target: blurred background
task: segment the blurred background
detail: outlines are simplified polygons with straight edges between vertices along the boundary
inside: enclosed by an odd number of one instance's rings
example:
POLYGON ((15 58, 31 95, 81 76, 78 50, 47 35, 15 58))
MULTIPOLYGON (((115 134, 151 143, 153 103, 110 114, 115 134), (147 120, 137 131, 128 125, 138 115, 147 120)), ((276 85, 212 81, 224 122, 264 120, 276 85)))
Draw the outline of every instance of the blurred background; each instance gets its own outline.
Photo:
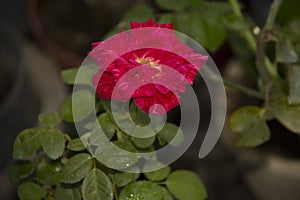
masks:
MULTIPOLYGON (((65 86, 60 79, 60 70, 79 66, 89 50, 91 49, 90 44, 114 33, 121 29, 128 29, 128 24, 119 23, 133 18, 142 21, 148 20, 149 6, 156 14, 163 11, 151 0, 11 0, 2 2, 0 8, 0 149, 0 200, 16 199, 15 185, 10 183, 6 175, 7 168, 12 159, 12 152, 13 140, 22 129, 36 125, 38 114, 42 112, 58 111, 61 103, 66 96, 71 92, 71 88, 65 86), (136 12, 135 10, 127 11, 138 5, 142 11, 136 12)), ((222 138, 212 152, 205 159, 199 160, 197 156, 203 135, 199 136, 186 154, 175 163, 172 168, 180 168, 191 169, 197 172, 203 180, 207 188, 210 200, 251 200, 260 199, 271 200, 284 199, 289 200, 300 199, 300 183, 299 140, 297 136, 288 133, 282 140, 282 132, 288 132, 275 122, 272 127, 272 140, 262 147, 254 149, 238 149, 230 143, 229 128, 225 127, 222 138)), ((229 41, 225 41, 223 45, 211 54, 223 75, 233 80, 243 82, 249 85, 254 84, 245 71, 240 67, 241 63, 235 58, 234 50, 229 41)), ((263 25, 272 0, 243 0, 244 10, 259 26, 263 25)), ((228 89, 228 105, 229 113, 234 109, 242 105, 255 104, 256 100, 239 95, 228 89)), ((201 81, 195 86, 197 91, 205 93, 205 87, 201 81)), ((206 124, 209 119, 208 111, 204 109, 204 116, 201 123, 206 124)), ((200 102, 205 109, 209 101, 204 100, 200 102)), ((289 5, 297 4, 297 1, 289 1, 289 5)), ((179 119, 174 111, 174 120, 179 119)), ((286 3, 287 10, 293 8, 286 3)))

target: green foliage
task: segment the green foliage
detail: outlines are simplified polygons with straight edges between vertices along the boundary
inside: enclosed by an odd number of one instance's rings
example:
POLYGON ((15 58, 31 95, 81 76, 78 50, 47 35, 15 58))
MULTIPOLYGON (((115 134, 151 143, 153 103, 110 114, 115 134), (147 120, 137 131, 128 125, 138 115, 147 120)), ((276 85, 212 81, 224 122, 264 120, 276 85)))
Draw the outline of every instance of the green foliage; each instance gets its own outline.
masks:
POLYGON ((169 10, 173 10, 177 11, 186 9, 189 5, 192 2, 189 0, 156 0, 157 5, 158 5, 162 8, 169 10))
POLYGON ((128 185, 121 191, 119 198, 121 200, 133 200, 138 199, 157 200, 162 200, 164 196, 162 189, 161 190, 162 187, 156 184, 149 181, 137 181, 139 182, 135 182, 128 185))
POLYGON ((63 133, 56 129, 45 129, 44 131, 42 145, 45 152, 50 158, 55 159, 56 159, 62 155, 65 147, 65 142, 63 133))
POLYGON ((174 124, 170 123, 166 123, 163 128, 157 135, 157 136, 161 142, 161 144, 168 143, 169 143, 174 146, 178 146, 183 143, 184 137, 181 129, 174 124))
POLYGON ((105 173, 98 169, 93 169, 88 173, 83 182, 82 187, 82 195, 84 200, 92 200, 99 199, 112 200, 113 198, 113 192, 112 185, 109 179, 105 173))
POLYGON ((18 196, 20 199, 21 200, 42 200, 46 195, 46 189, 41 187, 36 184, 32 182, 26 182, 22 184, 21 184, 18 189, 18 196))
POLYGON ((72 139, 71 142, 70 140, 68 146, 67 147, 69 150, 79 152, 84 150, 85 148, 85 147, 80 138, 74 138, 76 139, 72 139))
POLYGON ((198 177, 197 175, 192 172, 184 170, 178 170, 170 174, 166 181, 166 185, 170 192, 179 200, 187 200, 185 199, 194 200, 202 200, 207 198, 207 195, 206 190, 202 182, 198 177))
POLYGON ((300 66, 296 65, 293 65, 291 68, 289 80, 290 89, 289 92, 288 100, 289 104, 299 104, 300 102, 300 78, 299 80, 300 74, 300 66))
POLYGON ((69 200, 82 200, 82 196, 80 190, 80 188, 79 187, 73 188, 69 188, 57 187, 55 191, 55 200, 60 200, 64 199, 69 200))
POLYGON ((136 181, 139 177, 140 174, 138 173, 133 173, 119 172, 121 173, 117 173, 113 175, 112 179, 115 185, 119 187, 122 187, 127 185, 132 182, 136 181))
POLYGON ((16 182, 21 180, 22 179, 27 177, 33 173, 34 171, 34 166, 32 162, 28 160, 17 160, 9 166, 8 173, 9 178, 12 182, 16 182))
POLYGON ((292 132, 300 134, 300 106, 298 105, 289 105, 287 101, 288 100, 284 98, 275 101, 270 104, 270 109, 273 113, 277 120, 281 122, 286 128, 292 132))
POLYGON ((62 170, 63 177, 62 178, 62 182, 65 183, 75 183, 83 179, 88 173, 92 168, 93 164, 93 161, 91 155, 85 153, 81 153, 72 157, 68 160, 66 164, 62 170))
POLYGON ((264 112, 266 112, 258 107, 252 106, 246 106, 248 107, 243 107, 234 112, 231 117, 230 122, 231 126, 233 130, 239 133, 236 143, 237 146, 254 147, 259 145, 263 143, 268 140, 269 140, 270 136, 270 131, 265 121, 264 116, 264 112))
POLYGON ((58 113, 57 113, 51 112, 53 113, 44 113, 40 114, 38 118, 39 118, 39 122, 43 125, 47 127, 54 127, 60 123, 61 121, 61 119, 58 113))

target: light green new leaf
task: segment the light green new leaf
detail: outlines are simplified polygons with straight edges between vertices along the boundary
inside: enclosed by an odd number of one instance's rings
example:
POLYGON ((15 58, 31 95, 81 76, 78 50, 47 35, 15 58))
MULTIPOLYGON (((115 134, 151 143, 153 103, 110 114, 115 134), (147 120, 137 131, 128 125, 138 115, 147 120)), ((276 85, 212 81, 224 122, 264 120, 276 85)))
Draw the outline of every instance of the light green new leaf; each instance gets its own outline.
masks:
POLYGON ((92 168, 93 164, 93 160, 90 154, 82 153, 74 156, 69 159, 66 164, 63 168, 61 174, 62 172, 62 182, 67 183, 74 183, 79 181, 84 178, 87 174, 92 168))
POLYGON ((84 200, 94 200, 99 199, 112 200, 113 198, 113 194, 112 185, 109 179, 105 173, 98 169, 93 169, 88 173, 83 182, 82 187, 82 195, 84 200))
POLYGON ((166 181, 166 185, 170 192, 179 200, 188 200, 186 199, 193 200, 203 200, 207 198, 207 193, 203 183, 202 182, 198 176, 194 173, 190 171, 182 170, 178 170, 170 174, 166 181))
POLYGON ((20 200, 42 200, 46 195, 46 189, 41 187, 36 184, 32 182, 26 182, 22 184, 21 184, 18 189, 17 193, 20 200))
POLYGON ((72 96, 70 96, 64 100, 60 108, 60 117, 64 120, 68 122, 74 122, 73 116, 72 105, 72 96))
POLYGON ((54 127, 61 122, 61 119, 58 113, 52 112, 48 113, 43 113, 38 116, 39 122, 43 125, 47 127, 54 127))
POLYGON ((243 107, 239 109, 233 113, 230 119, 230 124, 233 130, 238 133, 238 137, 235 143, 237 146, 252 147, 258 146, 268 140, 269 140, 270 136, 270 131, 265 121, 264 114, 263 110, 258 107, 254 106, 246 106, 248 107, 243 107))
POLYGON ((277 120, 283 124, 287 129, 295 133, 296 133, 300 134, 300 105, 289 105, 287 99, 283 98, 275 101, 270 104, 270 108, 277 120))
POLYGON ((121 200, 134 200, 138 199, 153 200, 163 200, 164 194, 161 186, 158 185, 149 181, 137 181, 139 182, 135 182, 128 185, 121 191, 119 198, 121 200))
POLYGON ((49 157, 55 160, 56 159, 62 155, 65 147, 65 142, 63 133, 61 132, 57 129, 45 129, 44 132, 44 136, 42 140, 42 145, 45 152, 49 157))
POLYGON ((41 146, 42 144, 42 140, 44 133, 44 129, 40 128, 29 128, 31 129, 26 129, 19 133, 15 140, 13 150, 14 150, 13 155, 15 159, 23 159, 28 157, 35 153, 41 146))

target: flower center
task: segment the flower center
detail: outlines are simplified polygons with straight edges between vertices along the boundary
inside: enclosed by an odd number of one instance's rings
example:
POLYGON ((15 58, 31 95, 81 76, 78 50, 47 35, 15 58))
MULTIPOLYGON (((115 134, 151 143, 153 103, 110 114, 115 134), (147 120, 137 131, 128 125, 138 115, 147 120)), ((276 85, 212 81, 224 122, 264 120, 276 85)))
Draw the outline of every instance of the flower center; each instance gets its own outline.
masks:
POLYGON ((141 64, 146 64, 160 71, 161 70, 161 66, 159 65, 158 64, 159 60, 155 60, 154 58, 150 57, 144 57, 144 56, 141 58, 136 58, 135 61, 141 64))

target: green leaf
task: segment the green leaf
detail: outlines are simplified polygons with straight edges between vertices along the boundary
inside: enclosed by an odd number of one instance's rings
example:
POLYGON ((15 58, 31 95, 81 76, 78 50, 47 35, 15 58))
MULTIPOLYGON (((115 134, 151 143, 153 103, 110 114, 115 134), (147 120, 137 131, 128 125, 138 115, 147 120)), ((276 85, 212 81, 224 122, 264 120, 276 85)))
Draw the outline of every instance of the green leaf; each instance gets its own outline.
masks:
POLYGON ((136 105, 133 101, 130 106, 130 112, 131 116, 136 124, 142 126, 148 125, 150 122, 150 118, 148 114, 149 113, 147 113, 143 111, 137 106, 136 105))
POLYGON ((42 200, 46 195, 46 189, 41 187, 36 184, 32 182, 25 182, 19 186, 17 194, 20 199, 21 200, 42 200))
POLYGON ((83 199, 86 200, 94 200, 99 199, 112 200, 113 198, 113 194, 112 185, 109 179, 105 173, 98 169, 92 169, 85 178, 82 185, 82 191, 83 199))
POLYGON ((69 143, 67 147, 69 150, 75 151, 77 152, 85 150, 85 147, 80 138, 74 138, 76 139, 72 139, 69 143))
POLYGON ((230 119, 230 123, 232 128, 234 131, 239 133, 236 143, 237 146, 254 147, 259 145, 263 143, 268 140, 269 140, 270 136, 270 131, 265 121, 264 115, 264 111, 258 107, 254 106, 246 106, 248 107, 243 107, 234 112, 230 119))
POLYGON ((214 15, 213 15, 208 18, 205 14, 197 12, 193 12, 189 13, 185 12, 176 14, 174 20, 175 30, 185 33, 193 38, 210 51, 216 51, 225 41, 226 37, 226 33, 225 29, 220 24, 220 18, 214 15))
POLYGON ((80 68, 71 68, 73 69, 69 69, 61 71, 61 78, 64 82, 64 83, 72 85, 74 84, 77 73, 79 69, 80 68))
POLYGON ((202 15, 198 13, 193 13, 195 14, 191 15, 189 23, 189 27, 190 31, 187 33, 190 33, 192 37, 209 50, 211 51, 215 51, 225 42, 226 36, 226 31, 220 26, 220 22, 217 21, 220 19, 215 19, 215 23, 212 23, 213 19, 209 19, 204 15, 202 15))
POLYGON ((169 191, 164 187, 161 187, 161 188, 163 195, 163 200, 173 200, 173 198, 169 191))
POLYGON ((283 98, 284 99, 281 99, 274 101, 270 104, 270 108, 277 120, 283 124, 286 128, 292 132, 300 134, 300 106, 298 105, 289 105, 287 99, 283 98))
POLYGON ((153 200, 163 200, 164 194, 161 188, 163 187, 149 181, 137 181, 139 182, 135 182, 128 185, 121 191, 119 198, 121 200, 134 200, 138 199, 153 200))
POLYGON ((154 142, 156 137, 154 136, 146 138, 144 138, 132 137, 132 140, 135 145, 140 148, 147 148, 151 146, 154 142))
POLYGON ((39 122, 43 125, 47 127, 54 127, 61 122, 61 119, 58 113, 51 112, 49 113, 43 113, 38 116, 39 120, 39 122))
POLYGON ((80 189, 79 187, 75 188, 67 188, 57 187, 55 191, 55 200, 65 200, 63 199, 70 200, 82 200, 81 195, 80 189))
POLYGON ((32 174, 34 170, 34 166, 32 162, 28 160, 16 160, 9 166, 8 171, 8 175, 9 179, 13 182, 15 182, 19 181, 19 180, 27 177, 32 174))
POLYGON ((70 96, 64 100, 60 108, 60 117, 64 120, 68 122, 74 122, 73 116, 72 105, 72 96, 70 96))
POLYGON ((65 144, 64 135, 57 129, 45 129, 44 132, 45 132, 42 143, 43 148, 46 154, 51 158, 55 160, 56 159, 62 155, 64 150, 65 144))
POLYGON ((290 71, 289 83, 290 91, 289 89, 288 103, 291 104, 299 104, 300 102, 300 70, 300 66, 294 65, 296 66, 292 66, 291 73, 290 71))
POLYGON ((118 169, 122 169, 127 168, 133 165, 137 162, 139 157, 137 153, 136 152, 135 154, 136 150, 130 143, 117 141, 113 142, 105 143, 97 148, 96 151, 95 156, 99 161, 103 163, 107 166, 111 168, 118 169), (120 148, 113 147, 116 146, 120 148))
POLYGON ((170 192, 179 200, 187 200, 185 199, 194 200, 203 200, 207 198, 207 193, 205 188, 202 182, 198 176, 194 173, 190 171, 182 170, 178 170, 170 174, 166 181, 166 185, 170 192))
POLYGON ((295 52, 291 43, 288 39, 284 38, 279 38, 278 42, 277 43, 277 47, 276 54, 277 60, 278 62, 287 63, 294 63, 298 61, 298 56, 296 52, 295 52))
POLYGON ((42 145, 41 140, 43 137, 44 129, 40 128, 29 128, 31 129, 26 129, 19 133, 15 140, 13 150, 14 148, 14 158, 19 159, 27 158, 28 157, 35 153, 41 146, 42 145))
POLYGON ((158 138, 163 140, 168 143, 169 143, 173 146, 177 146, 181 145, 184 140, 184 136, 181 129, 174 124, 170 123, 165 123, 164 127, 162 129, 157 135, 158 138))
POLYGON ((87 174, 92 168, 93 164, 93 160, 90 154, 82 153, 74 156, 69 159, 66 164, 63 168, 61 174, 62 172, 63 179, 62 177, 62 182, 67 183, 74 183, 79 181, 84 178, 87 174))
POLYGON ((129 184, 130 183, 136 181, 139 177, 140 174, 139 173, 135 173, 119 172, 121 173, 114 174, 112 178, 112 179, 114 183, 117 187, 122 187, 129 184))
POLYGON ((162 8, 168 10, 173 10, 178 11, 186 9, 190 4, 191 2, 191 0, 155 0, 155 1, 157 4, 158 5, 162 8))
POLYGON ((91 102, 94 102, 94 97, 90 91, 88 90, 79 90, 75 92, 73 92, 72 99, 73 117, 75 122, 81 121, 85 119, 94 111, 95 107, 93 103, 91 102))
POLYGON ((116 131, 115 126, 111 120, 108 114, 106 113, 101 114, 98 118, 98 121, 101 128, 107 137, 110 139, 114 136, 115 132, 116 131))
MULTIPOLYGON (((152 181, 160 181, 165 179, 170 173, 171 172, 171 168, 167 166, 165 167, 155 171, 145 173, 143 174, 147 177, 146 178, 152 181)), ((146 165, 148 168, 152 166, 148 164, 146 165)))
POLYGON ((60 173, 62 169, 62 165, 60 162, 54 161, 43 161, 39 163, 38 163, 36 175, 39 182, 46 185, 54 185, 60 182, 61 178, 61 173, 60 173))

